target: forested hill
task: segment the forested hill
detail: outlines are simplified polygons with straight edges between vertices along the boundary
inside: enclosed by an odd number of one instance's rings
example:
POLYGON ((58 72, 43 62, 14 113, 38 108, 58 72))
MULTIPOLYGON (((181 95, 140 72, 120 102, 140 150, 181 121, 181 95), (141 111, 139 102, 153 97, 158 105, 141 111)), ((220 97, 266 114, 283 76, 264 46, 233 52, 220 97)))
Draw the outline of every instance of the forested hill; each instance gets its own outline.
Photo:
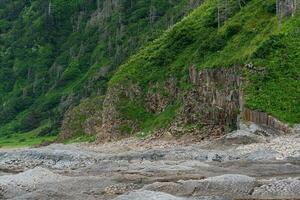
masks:
POLYGON ((70 106, 78 104, 81 99, 95 95, 103 95, 106 90, 108 81, 117 67, 144 44, 158 37, 163 31, 171 26, 200 4, 201 0, 174 0, 170 1, 154 0, 149 1, 139 0, 45 0, 0 0, 0 117, 0 135, 2 142, 16 139, 22 141, 35 139, 37 135, 54 135, 58 133, 64 113, 70 106), (22 132, 22 135, 15 135, 22 132))
POLYGON ((237 129, 239 118, 286 130, 300 122, 300 15, 300 0, 148 0, 0 0, 0 145, 37 143, 45 139, 54 139, 59 132, 61 140, 90 137, 106 138, 133 135, 145 136, 155 133, 167 132, 177 137, 187 133, 191 133, 205 137, 213 133, 219 135, 237 129))

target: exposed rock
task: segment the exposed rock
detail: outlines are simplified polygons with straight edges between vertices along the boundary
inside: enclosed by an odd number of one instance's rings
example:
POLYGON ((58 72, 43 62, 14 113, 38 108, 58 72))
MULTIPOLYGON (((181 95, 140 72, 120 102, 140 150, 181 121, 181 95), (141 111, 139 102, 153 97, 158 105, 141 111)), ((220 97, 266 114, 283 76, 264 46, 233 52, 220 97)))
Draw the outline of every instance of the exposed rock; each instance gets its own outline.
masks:
POLYGON ((114 199, 115 200, 187 200, 186 198, 182 198, 173 196, 166 193, 158 192, 149 191, 145 190, 140 190, 138 191, 132 192, 128 194, 120 196, 114 199))
POLYGON ((144 190, 137 190, 139 191, 132 192, 128 194, 123 195, 116 198, 113 200, 228 200, 228 199, 224 197, 212 196, 202 196, 186 198, 182 197, 177 197, 166 193, 160 192, 156 192, 144 190))
POLYGON ((256 182, 255 178, 252 178, 248 176, 235 174, 228 174, 220 176, 214 177, 213 177, 198 181, 199 180, 179 181, 187 194, 192 195, 190 194, 197 195, 217 195, 222 196, 241 197, 248 196, 250 192, 255 188, 256 182))
POLYGON ((182 195, 186 194, 186 190, 185 192, 183 185, 179 183, 171 182, 155 182, 155 183, 147 185, 142 189, 145 190, 161 192, 164 192, 170 194, 176 195, 177 194, 182 195))
POLYGON ((220 139, 220 143, 221 142, 226 145, 239 144, 248 144, 261 142, 265 141, 265 138, 252 133, 252 132, 247 131, 243 130, 238 130, 233 132, 232 132, 226 135, 222 138, 220 139))
POLYGON ((247 145, 243 145, 236 148, 236 151, 245 156, 249 159, 257 160, 276 159, 283 160, 281 159, 292 158, 299 158, 300 156, 300 144, 299 146, 300 139, 295 135, 291 135, 289 136, 285 136, 277 137, 272 139, 267 143, 256 143, 247 145))
POLYGON ((13 171, 17 171, 29 169, 39 166, 45 167, 53 169, 64 169, 68 168, 70 169, 74 169, 82 167, 87 166, 95 162, 92 152, 87 152, 73 145, 52 144, 52 145, 45 147, 39 148, 27 149, 19 151, 10 151, 0 154, 0 168, 7 170, 13 171))
POLYGON ((190 67, 190 80, 195 87, 185 96, 183 100, 184 104, 182 111, 180 113, 184 119, 182 120, 186 123, 191 123, 198 122, 204 125, 210 124, 215 125, 232 126, 236 126, 239 107, 239 100, 240 78, 240 69, 236 67, 228 68, 210 69, 199 71, 196 70, 195 67, 190 67))
POLYGON ((36 187, 42 184, 60 181, 61 181, 67 178, 53 173, 50 171, 46 169, 40 168, 34 168, 36 169, 29 170, 23 173, 22 173, 15 175, 9 175, 1 176, 0 179, 0 186, 1 188, 5 188, 3 195, 3 196, 8 197, 18 196, 23 194, 26 193, 34 191, 36 187))
POLYGON ((300 197, 300 180, 295 178, 288 178, 290 179, 286 179, 273 182, 262 186, 255 189, 253 193, 253 196, 260 197, 264 197, 283 198, 291 198, 300 197))
POLYGON ((62 124, 61 132, 57 140, 60 141, 64 141, 73 137, 76 136, 84 134, 87 135, 96 135, 99 129, 101 128, 102 124, 102 113, 103 101, 104 97, 100 96, 100 97, 93 98, 86 100, 82 101, 78 106, 70 108, 65 114, 64 117, 62 124))
POLYGON ((126 99, 130 101, 132 101, 142 96, 141 92, 141 88, 137 85, 135 84, 129 83, 126 85, 124 85, 117 87, 110 88, 107 92, 103 103, 102 126, 101 130, 98 134, 98 141, 101 142, 106 139, 108 138, 112 138, 121 134, 123 132, 119 129, 124 125, 125 125, 133 129, 137 128, 135 126, 135 122, 130 121, 123 118, 118 107, 120 103, 120 101, 126 99))
POLYGON ((177 86, 177 82, 175 78, 171 78, 166 81, 165 80, 164 86, 160 86, 159 84, 151 84, 146 95, 146 108, 149 112, 156 113, 160 113, 165 110, 166 107, 174 102, 179 92, 179 88, 177 86))
POLYGON ((190 67, 190 78, 189 83, 193 85, 193 88, 187 92, 180 90, 176 78, 170 78, 162 83, 148 83, 147 91, 143 91, 142 87, 133 83, 128 83, 125 85, 118 85, 109 89, 105 98, 103 106, 103 126, 100 135, 106 135, 115 136, 121 133, 120 129, 125 126, 132 132, 138 132, 139 128, 136 121, 126 119, 126 115, 122 114, 119 107, 125 102, 131 102, 135 104, 139 102, 146 102, 144 109, 151 114, 155 114, 163 112, 167 106, 172 105, 177 101, 182 102, 182 106, 178 110, 176 116, 172 124, 169 124, 170 129, 168 130, 171 134, 176 136, 182 133, 188 133, 213 135, 212 132, 217 136, 223 135, 224 133, 229 132, 232 128, 237 126, 237 120, 239 107, 240 71, 239 67, 212 69, 207 69, 199 71, 194 67, 190 67), (185 127, 191 124, 198 125, 188 131, 185 127))
MULTIPOLYGON (((300 176, 300 167, 298 158, 300 158, 299 143, 300 138, 295 135, 287 135, 278 138, 269 137, 267 142, 244 145, 229 145, 225 147, 215 142, 206 141, 199 143, 183 143, 174 139, 169 141, 155 140, 149 141, 145 140, 141 141, 136 138, 113 142, 101 145, 80 144, 76 145, 61 145, 53 144, 47 147, 13 150, 0 150, 0 168, 2 172, 0 178, 0 195, 5 199, 68 199, 91 199, 108 200, 124 194, 122 197, 130 198, 132 194, 126 194, 142 187, 142 191, 152 191, 153 197, 159 198, 162 192, 162 199, 166 195, 171 198, 188 200, 205 199, 213 200, 239 198, 265 197, 264 191, 273 191, 273 189, 263 189, 266 188, 289 188, 285 190, 297 193, 298 179, 278 184, 279 180, 300 176), (255 188, 256 196, 251 195, 255 188)), ((274 192, 269 194, 278 194, 274 192)))
POLYGON ((271 160, 275 160, 278 153, 276 151, 267 149, 263 149, 263 150, 252 151, 251 153, 244 155, 244 158, 248 160, 255 161, 271 160))
POLYGON ((294 133, 298 134, 299 136, 300 134, 300 124, 298 124, 294 126, 294 133))
POLYGON ((124 193, 140 188, 137 185, 133 184, 119 184, 117 185, 111 185, 105 188, 105 193, 111 195, 117 195, 124 194, 124 193))
POLYGON ((34 186, 37 184, 39 184, 47 182, 53 182, 63 180, 65 179, 65 177, 55 174, 48 170, 43 168, 37 167, 38 168, 31 169, 25 172, 15 175, 10 175, 2 176, 0 177, 0 181, 2 185, 13 185, 34 186))
POLYGON ((278 120, 272 116, 267 114, 267 113, 251 110, 247 108, 244 108, 243 111, 243 118, 244 120, 252 122, 261 126, 267 130, 271 132, 277 133, 292 133, 292 129, 286 124, 278 120))

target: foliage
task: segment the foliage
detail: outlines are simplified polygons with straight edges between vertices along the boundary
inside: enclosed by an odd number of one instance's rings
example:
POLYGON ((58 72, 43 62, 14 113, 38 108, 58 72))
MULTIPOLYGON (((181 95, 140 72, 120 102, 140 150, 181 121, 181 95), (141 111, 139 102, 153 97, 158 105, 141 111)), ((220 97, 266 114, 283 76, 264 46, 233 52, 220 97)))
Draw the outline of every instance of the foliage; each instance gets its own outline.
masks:
POLYGON ((97 1, 93 0, 18 0, 8 1, 0 1, 0 131, 0 135, 6 135, 31 131, 49 122, 50 133, 58 133, 64 113, 72 106, 77 105, 81 99, 97 95, 102 95, 106 92, 107 83, 117 67, 144 44, 154 39, 164 30, 180 19, 193 8, 188 0, 163 1, 159 0, 149 1, 140 0, 122 1, 101 0, 97 1), (39 118, 31 116, 33 111, 39 118))
POLYGON ((300 25, 299 15, 286 22, 282 28, 281 32, 268 38, 266 41, 260 45, 255 53, 254 52, 253 63, 257 66, 264 66, 267 71, 263 74, 248 74, 248 77, 251 84, 246 88, 247 104, 249 107, 267 112, 284 121, 293 124, 300 122, 300 64, 300 33, 297 27, 300 25))
MULTIPOLYGON (((170 1, 154 0, 150 1, 138 0, 115 1, 105 0, 50 0, 15 0, 11 1, 0 1, 0 137, 7 141, 14 140, 14 145, 18 134, 22 144, 38 135, 52 135, 59 132, 63 116, 69 108, 78 104, 85 98, 104 95, 108 87, 117 87, 131 82, 142 87, 142 92, 146 93, 150 83, 164 83, 169 77, 175 77, 178 81, 178 85, 184 92, 192 87, 188 82, 188 68, 193 65, 199 69, 219 67, 243 66, 247 63, 252 63, 257 67, 265 69, 263 74, 246 71, 246 105, 251 108, 267 112, 286 122, 293 123, 300 123, 299 86, 300 69, 299 51, 299 30, 300 22, 299 12, 294 17, 286 18, 280 27, 277 21, 275 0, 248 0, 240 6, 236 0, 229 0, 228 20, 219 29, 217 17, 217 0, 205 0, 203 4, 185 17, 184 16, 196 7, 188 0, 176 0, 170 1)), ((163 112, 158 115, 145 110, 142 98, 133 100, 125 99, 118 106, 128 123, 121 127, 124 132, 131 132, 134 125, 145 132, 168 126, 175 117, 176 113, 182 102, 178 99, 163 112)))
MULTIPOLYGON (((229 18, 219 30, 216 21, 217 4, 215 0, 207 0, 198 8, 185 18, 148 45, 137 54, 131 57, 126 63, 122 65, 109 82, 109 87, 116 87, 130 82, 141 87, 143 92, 147 92, 149 83, 163 83, 170 77, 177 77, 180 86, 188 91, 190 87, 187 81, 189 67, 194 65, 199 69, 220 67, 243 66, 248 63, 253 63, 259 68, 265 68, 267 73, 263 74, 247 72, 245 76, 247 83, 245 90, 246 94, 246 105, 251 108, 266 112, 285 122, 294 123, 300 123, 299 112, 300 107, 299 74, 300 70, 299 63, 299 37, 291 36, 296 31, 300 24, 298 16, 287 18, 280 31, 276 15, 271 8, 276 7, 275 0, 270 1, 256 0, 247 1, 243 7, 234 7, 236 1, 229 1, 232 6, 229 18)), ((130 114, 125 110, 120 109, 124 118, 128 120, 127 129, 130 130, 130 116, 139 116, 133 120, 139 125, 140 137, 146 135, 155 128, 151 126, 165 120, 160 119, 165 113, 158 116, 141 109, 130 109, 130 114), (144 116, 149 116, 145 120, 144 116), (147 128, 144 130, 145 123, 147 128)), ((132 101, 129 99, 121 105, 142 105, 144 99, 132 101)), ((168 113, 168 119, 174 119, 176 111, 168 113)), ((167 120, 166 124, 170 124, 171 120, 167 120)))

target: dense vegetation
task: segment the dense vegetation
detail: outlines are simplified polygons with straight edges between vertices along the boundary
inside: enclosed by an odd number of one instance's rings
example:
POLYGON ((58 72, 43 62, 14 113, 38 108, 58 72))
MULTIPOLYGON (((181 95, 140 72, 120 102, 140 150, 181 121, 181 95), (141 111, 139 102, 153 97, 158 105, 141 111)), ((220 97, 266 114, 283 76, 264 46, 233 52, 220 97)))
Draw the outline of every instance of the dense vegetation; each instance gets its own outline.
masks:
POLYGON ((58 133, 64 113, 70 106, 78 104, 81 99, 92 96, 105 94, 108 81, 118 65, 125 61, 127 57, 135 52, 143 44, 156 38, 162 31, 170 26, 199 4, 198 0, 192 1, 182 0, 164 1, 156 0, 152 1, 136 0, 116 1, 106 0, 0 0, 0 7, 0 124, 0 138, 3 143, 11 141, 24 143, 25 133, 29 136, 43 135, 50 136, 58 133), (24 136, 19 136, 20 132, 24 136))
MULTIPOLYGON (((253 0, 243 1, 242 5, 235 0, 229 1, 230 7, 229 17, 222 26, 218 23, 217 16, 218 9, 216 0, 206 0, 199 8, 141 51, 124 64, 112 78, 109 83, 111 88, 117 87, 128 84, 136 84, 142 87, 144 92, 148 90, 149 82, 161 84, 162 91, 164 81, 171 77, 176 77, 182 90, 192 87, 187 80, 189 75, 188 70, 190 66, 195 66, 199 69, 210 68, 239 66, 243 68, 247 64, 254 65, 258 72, 245 69, 245 83, 246 106, 255 110, 266 112, 285 122, 292 124, 300 122, 300 66, 299 62, 300 44, 299 30, 300 22, 299 12, 293 17, 285 17, 281 25, 276 15, 276 1, 253 0)), ((142 105, 143 98, 133 100, 126 98, 120 102, 119 108, 125 120, 139 122, 139 130, 145 130, 161 128, 161 124, 155 122, 163 116, 168 116, 167 122, 171 121, 176 115, 174 111, 170 113, 169 109, 157 115, 148 112, 142 105)), ((177 100, 176 104, 181 104, 177 100)))
MULTIPOLYGON (((250 63, 264 73, 255 73, 245 70, 247 82, 245 86, 246 106, 269 113, 281 120, 292 124, 300 122, 300 30, 300 19, 299 12, 293 17, 285 17, 279 25, 276 13, 276 0, 229 0, 226 10, 226 18, 218 19, 218 0, 207 0, 189 15, 182 19, 191 10, 200 4, 202 0, 174 0, 170 1, 154 0, 149 1, 139 0, 68 0, 0 0, 0 145, 9 143, 18 144, 35 143, 45 139, 53 140, 59 131, 64 114, 71 107, 80 103, 81 99, 92 98, 89 102, 93 102, 94 97, 105 95, 108 87, 113 88, 119 85, 137 84, 143 88, 143 93, 148 90, 149 82, 163 83, 168 77, 176 77, 180 88, 187 91, 191 86, 187 81, 189 67, 193 65, 200 69, 222 67, 243 66, 250 63)), ((125 119, 138 121, 141 130, 149 131, 154 129, 169 126, 182 102, 177 100, 163 112, 157 115, 146 111, 141 101, 124 99, 119 108, 125 119)), ((82 125, 75 122, 74 126, 79 127, 75 135, 80 136, 82 125)), ((74 111, 83 110, 88 103, 84 103, 74 111)), ((81 120, 87 118, 86 113, 76 117, 81 120)), ((127 126, 124 131, 130 132, 127 126)))

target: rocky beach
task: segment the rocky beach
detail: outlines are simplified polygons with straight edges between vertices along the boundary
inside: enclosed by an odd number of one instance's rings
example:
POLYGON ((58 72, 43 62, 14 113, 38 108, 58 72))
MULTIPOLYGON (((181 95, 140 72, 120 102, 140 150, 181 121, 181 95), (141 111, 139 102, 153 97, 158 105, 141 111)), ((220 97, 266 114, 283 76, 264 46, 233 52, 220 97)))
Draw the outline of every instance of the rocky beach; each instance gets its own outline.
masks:
POLYGON ((298 199, 300 195, 300 136, 297 132, 287 135, 267 135, 257 130, 243 129, 231 133, 223 137, 198 142, 187 140, 178 140, 167 138, 141 140, 136 138, 130 138, 102 144, 54 144, 44 147, 7 150, 0 150, 0 199, 62 199, 139 200, 193 200, 262 199, 298 199))

